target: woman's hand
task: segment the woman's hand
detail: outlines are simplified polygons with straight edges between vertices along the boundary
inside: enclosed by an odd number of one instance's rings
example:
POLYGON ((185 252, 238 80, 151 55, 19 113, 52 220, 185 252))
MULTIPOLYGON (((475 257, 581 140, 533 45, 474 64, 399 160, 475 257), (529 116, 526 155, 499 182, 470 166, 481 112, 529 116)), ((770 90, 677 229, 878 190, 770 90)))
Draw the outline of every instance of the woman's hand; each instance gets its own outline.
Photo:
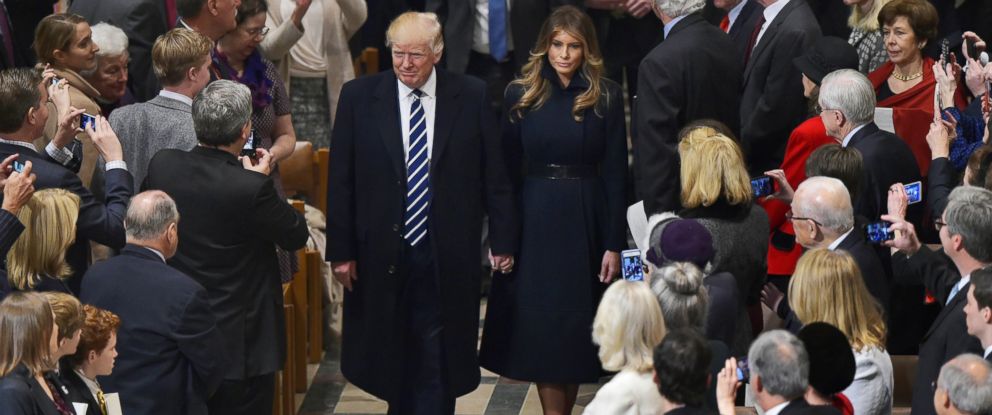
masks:
POLYGON ((949 63, 944 66, 940 62, 936 62, 932 67, 940 98, 940 103, 941 109, 952 107, 954 106, 954 94, 956 90, 957 79, 955 77, 955 71, 952 64, 949 63))
POLYGON ((613 251, 605 251, 603 256, 600 273, 599 274, 599 280, 604 284, 612 281, 618 273, 620 268, 620 253, 613 251))
POLYGON ((772 199, 779 200, 787 204, 791 203, 794 196, 794 190, 786 178, 782 169, 776 169, 768 171, 764 172, 764 174, 772 178, 778 185, 778 190, 771 195, 767 196, 767 199, 772 199))
POLYGON ((908 206, 908 196, 905 191, 905 186, 901 183, 894 183, 889 188, 887 200, 887 212, 890 217, 897 218, 901 220, 905 218, 908 206))
POLYGON ((932 159, 949 156, 949 148, 951 139, 946 125, 944 120, 940 119, 935 119, 931 124, 926 139, 929 147, 930 147, 932 159))
POLYGON ((720 415, 735 415, 735 403, 737 390, 741 384, 737 377, 737 360, 732 357, 726 360, 725 367, 718 373, 716 381, 716 399, 720 415))
POLYGON ((86 111, 83 109, 77 109, 68 105, 67 111, 63 113, 59 110, 56 132, 52 140, 56 147, 60 149, 71 143, 79 129, 76 126, 76 120, 86 111))
POLYGON ((774 284, 766 283, 761 292, 761 302, 767 306, 773 313, 777 313, 779 304, 785 296, 774 284))
POLYGON ((310 7, 313 0, 296 0, 296 6, 292 14, 291 18, 294 24, 300 32, 305 30, 302 24, 302 20, 310 7))

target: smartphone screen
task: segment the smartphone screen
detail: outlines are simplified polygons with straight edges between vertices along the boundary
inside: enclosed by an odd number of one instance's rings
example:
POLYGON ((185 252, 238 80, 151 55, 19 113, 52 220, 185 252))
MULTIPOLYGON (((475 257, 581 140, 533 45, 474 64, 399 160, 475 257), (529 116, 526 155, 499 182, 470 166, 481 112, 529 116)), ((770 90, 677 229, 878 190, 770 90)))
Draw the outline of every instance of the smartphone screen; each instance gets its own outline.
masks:
POLYGON ((15 160, 12 166, 13 170, 17 172, 22 173, 25 167, 24 163, 15 160))
POLYGON ((751 179, 751 184, 753 195, 756 198, 767 196, 773 194, 774 192, 772 184, 772 177, 765 175, 763 175, 758 177, 751 179))
POLYGON ((922 201, 922 185, 920 181, 904 185, 905 191, 908 197, 908 203, 913 204, 922 201))
POLYGON ((644 281, 644 266, 642 262, 639 249, 631 249, 622 251, 621 267, 624 280, 637 281, 644 281))
POLYGON ((256 153, 255 150, 256 148, 255 144, 254 129, 252 129, 246 142, 241 152, 241 156, 255 157, 256 153))
POLYGON ((893 240, 894 234, 889 228, 891 223, 883 221, 869 223, 866 227, 866 232, 868 240, 873 243, 879 244, 887 240, 893 240))
POLYGON ((749 381, 750 372, 747 357, 743 357, 737 360, 737 371, 736 369, 737 380, 744 383, 748 383, 749 381))
POLYGON ((80 128, 85 130, 88 125, 91 129, 95 128, 95 116, 86 113, 80 114, 80 128))

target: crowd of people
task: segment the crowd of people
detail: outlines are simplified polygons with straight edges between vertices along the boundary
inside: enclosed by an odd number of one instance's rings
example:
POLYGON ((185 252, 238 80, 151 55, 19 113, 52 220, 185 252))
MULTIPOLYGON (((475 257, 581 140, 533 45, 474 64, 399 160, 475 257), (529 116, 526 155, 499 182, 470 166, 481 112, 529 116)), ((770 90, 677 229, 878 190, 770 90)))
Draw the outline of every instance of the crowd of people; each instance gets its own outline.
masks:
POLYGON ((391 414, 454 414, 455 399, 479 387, 480 366, 507 378, 536 383, 544 414, 571 414, 581 385, 611 376, 584 410, 590 414, 732 414, 742 405, 770 414, 891 414, 895 405, 893 355, 918 355, 911 408, 913 414, 992 414, 992 146, 988 145, 992 67, 984 39, 992 37, 992 3, 980 0, 532 0, 420 1, 402 13, 375 0, 78 0, 41 14, 14 0, 0 0, 0 254, 0 413, 8 414, 137 414, 266 414, 273 408, 275 378, 286 357, 281 287, 297 270, 296 254, 311 237, 306 218, 287 203, 279 168, 303 139, 332 149, 328 173, 325 258, 331 265, 327 283, 343 286, 341 370, 350 383, 388 402, 391 414), (359 37, 384 38, 386 71, 355 77, 351 48, 359 37), (643 282, 622 278, 621 261, 635 245, 644 268, 643 282), (480 296, 488 296, 480 340, 480 296), (491 272, 491 288, 482 291, 484 272, 491 272))

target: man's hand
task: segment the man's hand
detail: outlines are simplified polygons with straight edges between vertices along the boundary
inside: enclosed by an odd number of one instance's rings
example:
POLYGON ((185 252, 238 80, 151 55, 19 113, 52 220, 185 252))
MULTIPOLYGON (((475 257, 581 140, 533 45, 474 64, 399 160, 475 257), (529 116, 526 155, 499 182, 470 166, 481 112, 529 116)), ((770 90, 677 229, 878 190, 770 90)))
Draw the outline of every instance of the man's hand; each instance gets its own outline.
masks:
POLYGON ((630 15, 638 19, 646 15, 652 11, 653 0, 627 0, 623 6, 630 15))
POLYGON ((60 149, 71 143, 79 129, 76 126, 76 121, 80 115, 84 113, 86 109, 77 109, 70 106, 65 112, 59 111, 58 118, 57 129, 52 141, 56 147, 60 149))
POLYGON ((716 389, 715 394, 719 413, 722 415, 735 415, 735 408, 736 394, 738 389, 741 384, 737 377, 737 360, 732 357, 726 360, 724 368, 718 373, 716 381, 716 389))
POLYGON ((239 157, 245 169, 257 172, 267 176, 271 173, 272 167, 272 161, 273 159, 271 153, 265 149, 260 148, 256 150, 256 161, 250 157, 239 157))
POLYGON ((119 161, 123 160, 122 146, 116 134, 112 129, 107 119, 102 116, 95 116, 95 121, 93 126, 87 125, 85 129, 101 156, 106 162, 119 161))
POLYGON ((884 241, 883 245, 894 249, 904 253, 907 257, 913 255, 921 249, 921 244, 918 239, 913 225, 901 218, 889 215, 882 215, 881 219, 891 223, 889 228, 894 234, 893 240, 884 241))
MULTIPOLYGON (((4 182, 3 192, 4 196, 1 208, 15 215, 16 215, 24 204, 29 201, 35 190, 33 184, 37 177, 31 172, 32 168, 32 162, 27 160, 22 172, 12 171, 4 182)), ((11 159, 10 156, 4 163, 11 159)))
POLYGON ((511 255, 494 255, 490 252, 489 256, 492 267, 493 270, 499 272, 503 274, 508 274, 512 271, 515 264, 514 261, 514 257, 511 255))
POLYGON ((784 297, 783 293, 772 283, 766 283, 761 292, 761 302, 771 309, 773 313, 777 312, 779 304, 783 299, 784 297))
POLYGON ((305 30, 302 24, 302 20, 310 7, 313 0, 296 0, 296 6, 292 14, 291 18, 294 24, 300 32, 305 30))
POLYGON ((610 251, 605 251, 603 256, 599 278, 601 282, 605 284, 610 282, 615 278, 619 271, 620 267, 620 255, 618 252, 610 251))
POLYGON ((331 262, 332 273, 336 280, 340 283, 350 292, 353 290, 353 281, 357 281, 356 261, 352 260, 353 261, 335 262, 331 262))
POLYGON ((787 204, 791 203, 794 196, 794 190, 786 178, 782 169, 776 169, 768 171, 764 172, 764 174, 772 178, 778 185, 779 189, 771 195, 767 196, 767 199, 772 199, 779 200, 787 204))

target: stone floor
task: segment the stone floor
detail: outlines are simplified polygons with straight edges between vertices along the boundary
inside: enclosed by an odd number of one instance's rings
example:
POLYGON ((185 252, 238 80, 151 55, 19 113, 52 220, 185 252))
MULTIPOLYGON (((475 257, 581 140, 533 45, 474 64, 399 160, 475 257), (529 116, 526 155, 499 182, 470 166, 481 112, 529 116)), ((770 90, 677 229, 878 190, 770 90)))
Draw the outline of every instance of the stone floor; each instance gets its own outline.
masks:
MULTIPOLYGON (((345 414, 359 415, 372 414, 385 414, 387 410, 386 403, 368 394, 347 382, 340 371, 340 340, 332 338, 323 360, 316 369, 311 385, 306 394, 298 402, 302 401, 298 413, 302 415, 345 414)), ((480 367, 482 375, 481 384, 475 391, 458 399, 456 403, 456 415, 538 415, 542 414, 536 386, 530 383, 503 378, 480 367)), ((573 414, 580 414, 586 405, 591 401, 600 386, 595 384, 580 385, 579 396, 573 414)), ((485 315, 484 304, 481 315, 485 315)))

